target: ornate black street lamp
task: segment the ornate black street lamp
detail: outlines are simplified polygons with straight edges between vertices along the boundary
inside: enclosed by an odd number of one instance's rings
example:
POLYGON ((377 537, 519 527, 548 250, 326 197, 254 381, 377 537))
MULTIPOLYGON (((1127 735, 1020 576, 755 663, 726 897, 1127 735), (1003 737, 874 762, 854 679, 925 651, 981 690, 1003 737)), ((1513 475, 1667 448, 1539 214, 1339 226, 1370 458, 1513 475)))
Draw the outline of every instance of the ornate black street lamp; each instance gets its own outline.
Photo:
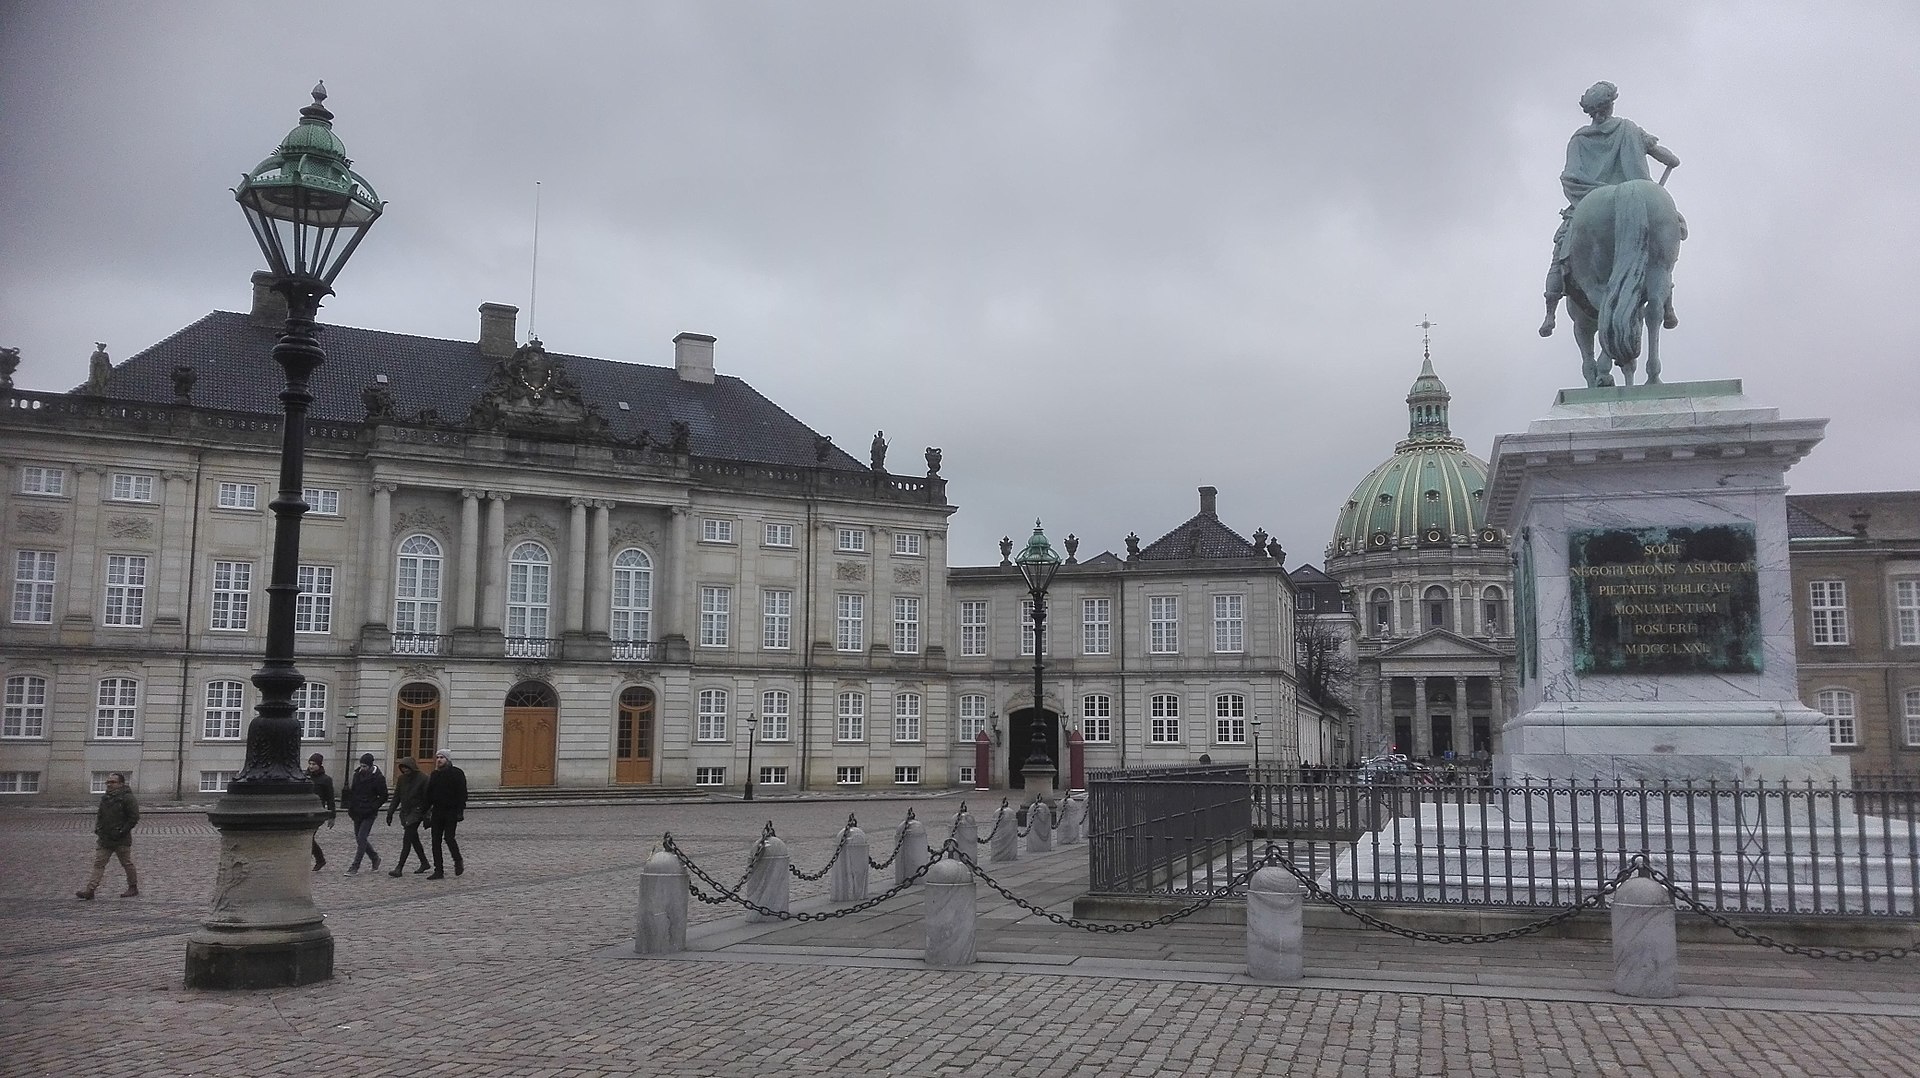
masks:
POLYGON ((748 746, 745 782, 743 792, 743 801, 753 801, 755 796, 754 791, 754 749, 760 715, 746 715, 742 720, 747 727, 748 737, 748 746))
POLYGON ((1047 752, 1045 739, 1040 735, 1043 692, 1044 650, 1044 629, 1047 590, 1063 562, 1042 531, 1040 521, 1036 520, 1035 528, 1025 547, 1014 559, 1031 596, 1032 610, 1034 666, 1033 707, 1029 724, 1029 756, 1020 769, 1030 790, 1039 781, 1049 793, 1058 768, 1047 752))
POLYGON ((270 156, 244 177, 234 192, 289 309, 273 358, 285 374, 279 491, 270 507, 276 518, 269 586, 265 661, 252 680, 262 695, 248 729, 245 763, 208 818, 223 834, 214 909, 187 946, 186 981, 190 988, 266 988, 304 984, 332 977, 333 940, 312 901, 310 875, 304 868, 309 834, 325 816, 299 763, 301 729, 293 696, 306 681, 294 664, 294 630, 300 549, 306 424, 310 377, 325 359, 316 339, 314 319, 334 280, 385 205, 354 171, 333 128, 324 85, 316 86, 298 124, 270 156))

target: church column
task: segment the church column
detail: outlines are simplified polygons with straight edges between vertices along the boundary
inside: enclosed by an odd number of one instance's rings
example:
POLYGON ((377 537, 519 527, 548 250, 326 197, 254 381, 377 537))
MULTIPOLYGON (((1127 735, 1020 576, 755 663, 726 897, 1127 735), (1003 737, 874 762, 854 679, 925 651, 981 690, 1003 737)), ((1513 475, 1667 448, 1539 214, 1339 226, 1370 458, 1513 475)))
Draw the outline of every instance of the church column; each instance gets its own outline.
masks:
POLYGON ((693 605, 687 594, 686 563, 692 555, 688 542, 690 523, 689 506, 671 506, 670 511, 670 560, 667 573, 667 586, 661 596, 662 636, 676 634, 691 640, 697 640, 696 615, 688 612, 693 605))
POLYGON ((455 596, 456 604, 456 628, 470 630, 475 627, 479 556, 479 502, 484 492, 476 489, 462 489, 462 498, 459 557, 455 596))
POLYGON ((505 506, 511 495, 505 492, 488 491, 485 534, 480 550, 481 604, 480 628, 498 632, 502 629, 504 610, 505 506))
POLYGON ((361 546, 370 557, 364 580, 364 624, 386 627, 389 620, 389 574, 394 566, 395 554, 391 548, 392 512, 392 494, 396 487, 390 483, 374 483, 372 489, 372 508, 368 531, 361 546))
POLYGON ((1427 693, 1427 678, 1423 675, 1414 677, 1413 747, 1407 752, 1410 757, 1417 759, 1432 756, 1431 731, 1427 693))
POLYGON ((587 512, 590 502, 587 498, 570 498, 570 509, 568 539, 568 564, 566 606, 566 628, 569 633, 585 632, 585 608, 587 553, 587 512))
POLYGON ((593 501, 591 505, 590 537, 588 541, 586 626, 590 634, 602 637, 608 636, 610 613, 610 511, 615 503, 608 501, 593 501))
POLYGON ((1471 723, 1468 702, 1468 678, 1464 676, 1457 676, 1453 679, 1455 688, 1455 712, 1453 720, 1452 743, 1445 747, 1454 751, 1459 756, 1464 758, 1471 753, 1471 723))

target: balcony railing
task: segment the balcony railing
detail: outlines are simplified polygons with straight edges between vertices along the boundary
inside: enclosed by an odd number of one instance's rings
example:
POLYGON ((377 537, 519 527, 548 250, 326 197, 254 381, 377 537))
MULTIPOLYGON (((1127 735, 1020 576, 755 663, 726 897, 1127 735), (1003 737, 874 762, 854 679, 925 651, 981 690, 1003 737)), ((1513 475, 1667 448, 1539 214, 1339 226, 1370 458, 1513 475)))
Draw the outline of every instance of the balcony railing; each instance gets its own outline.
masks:
POLYGON ((646 662, 654 661, 657 654, 656 642, 645 640, 615 640, 611 646, 611 659, 615 661, 646 662))
POLYGON ((545 637, 509 637, 504 638, 504 655, 508 658, 533 659, 547 659, 558 656, 557 640, 545 637))
POLYGON ((391 653, 399 655, 418 655, 435 656, 447 653, 447 636, 440 634, 394 633, 391 637, 391 653))

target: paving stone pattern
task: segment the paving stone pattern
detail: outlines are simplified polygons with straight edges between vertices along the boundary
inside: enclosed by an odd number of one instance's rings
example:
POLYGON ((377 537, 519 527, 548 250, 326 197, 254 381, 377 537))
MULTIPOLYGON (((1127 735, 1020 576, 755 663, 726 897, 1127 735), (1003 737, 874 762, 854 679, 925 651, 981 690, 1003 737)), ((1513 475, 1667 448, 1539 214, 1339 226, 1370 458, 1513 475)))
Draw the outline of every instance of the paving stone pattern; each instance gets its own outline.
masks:
MULTIPOLYGON (((1121 935, 1075 933, 1022 913, 983 889, 979 967, 933 972, 917 962, 917 898, 818 926, 763 925, 743 932, 737 912, 692 904, 696 952, 670 960, 612 960, 631 938, 640 867, 666 830, 723 881, 738 880, 761 823, 771 818, 805 872, 825 865, 837 827, 854 811, 883 861, 909 803, 936 840, 945 838, 957 798, 476 808, 461 829, 469 870, 463 878, 341 876, 353 849, 348 826, 320 832, 331 862, 314 886, 336 938, 335 980, 274 993, 201 993, 181 987, 186 938, 207 910, 216 834, 198 815, 149 812, 134 840, 143 896, 121 901, 115 865, 95 902, 74 900, 91 858, 90 818, 77 812, 0 811, 0 1076, 137 1073, 146 1078, 212 1074, 503 1075, 567 1078, 621 1075, 1314 1075, 1920 1075, 1920 969, 1906 963, 1816 964, 1738 944, 1682 945, 1682 998, 1647 1006, 1606 996, 1606 943, 1560 939, 1471 949, 1409 943, 1374 933, 1310 930, 1308 980, 1298 987, 1259 986, 1234 973, 1240 928, 1202 924, 1121 935)), ((1084 845, 987 869, 1053 907, 1084 882, 1084 845)), ((793 883, 795 909, 826 909, 826 880, 793 883)), ((389 859, 402 832, 380 825, 374 841, 389 859)), ((872 874, 874 894, 891 885, 891 870, 872 874)))

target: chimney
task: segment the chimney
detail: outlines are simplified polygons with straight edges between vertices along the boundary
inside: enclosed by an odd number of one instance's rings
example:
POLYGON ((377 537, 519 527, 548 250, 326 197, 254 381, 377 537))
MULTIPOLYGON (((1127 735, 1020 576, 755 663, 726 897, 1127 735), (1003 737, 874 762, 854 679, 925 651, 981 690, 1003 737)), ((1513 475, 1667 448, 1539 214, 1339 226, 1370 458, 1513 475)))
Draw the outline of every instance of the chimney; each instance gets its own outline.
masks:
POLYGON ((483 303, 478 308, 480 315, 480 330, 478 344, 481 355, 493 358, 510 358, 517 348, 516 323, 518 308, 512 305, 495 303, 483 303))
POLYGON ((682 332, 673 339, 675 350, 675 369, 680 380, 705 384, 713 384, 715 377, 713 357, 715 337, 698 333, 682 332))
POLYGON ((1200 511, 1202 515, 1213 517, 1217 515, 1216 508, 1217 488, 1212 486, 1203 486, 1198 488, 1200 499, 1200 511))
POLYGON ((273 288, 275 277, 266 271, 256 271, 251 275, 252 299, 250 319, 254 324, 279 328, 284 324, 288 316, 288 305, 284 296, 273 288))
POLYGON ((1857 508, 1849 514, 1852 523, 1855 536, 1862 539, 1868 538, 1868 527, 1871 517, 1871 512, 1864 508, 1857 508))

